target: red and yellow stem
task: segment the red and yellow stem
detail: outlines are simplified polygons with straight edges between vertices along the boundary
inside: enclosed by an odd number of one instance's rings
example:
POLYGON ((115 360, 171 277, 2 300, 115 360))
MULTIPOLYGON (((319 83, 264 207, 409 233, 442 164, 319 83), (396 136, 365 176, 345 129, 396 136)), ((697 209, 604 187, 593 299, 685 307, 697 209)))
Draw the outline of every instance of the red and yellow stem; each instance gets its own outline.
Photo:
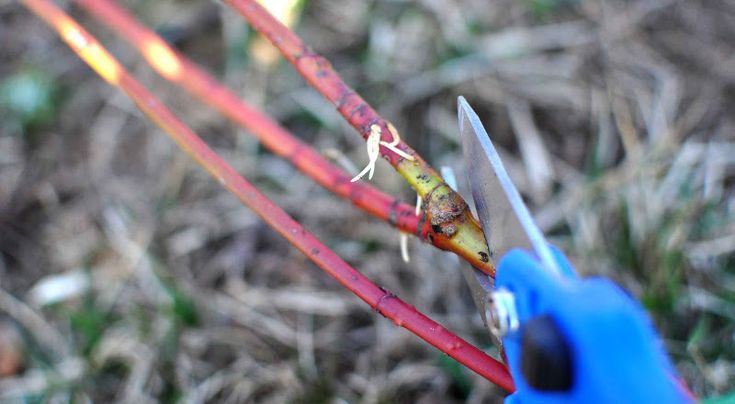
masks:
MULTIPOLYGON (((474 218, 462 197, 450 188, 436 171, 432 168, 408 145, 401 141, 395 147, 414 159, 407 159, 385 147, 381 147, 381 154, 406 180, 423 200, 423 210, 431 227, 428 237, 433 244, 442 249, 453 251, 478 268, 494 277, 495 271, 480 225, 474 218)), ((231 7, 244 17, 252 27, 268 39, 296 69, 306 81, 334 105, 343 117, 367 140, 374 124, 380 126, 383 141, 390 143, 393 139, 387 122, 351 88, 345 83, 327 60, 302 42, 300 38, 275 18, 255 0, 223 0, 231 7)))
POLYGON ((302 172, 330 191, 348 200, 364 211, 392 224, 402 231, 426 240, 430 225, 414 214, 413 207, 390 196, 363 182, 350 183, 351 176, 336 167, 311 147, 293 135, 269 117, 241 99, 232 91, 184 56, 175 51, 159 36, 139 22, 126 10, 114 2, 106 0, 77 0, 78 4, 136 48, 156 71, 168 80, 188 90, 192 95, 213 107, 257 138, 268 149, 290 162, 302 172))
POLYGON ((513 381, 505 366, 427 317, 389 292, 377 286, 358 271, 350 266, 241 176, 122 67, 120 63, 74 20, 47 0, 22 0, 28 8, 58 32, 62 39, 91 67, 108 82, 125 92, 147 116, 167 133, 175 142, 214 178, 263 219, 268 225, 302 252, 318 266, 380 313, 398 325, 409 330, 459 362, 508 391, 514 391, 513 381))

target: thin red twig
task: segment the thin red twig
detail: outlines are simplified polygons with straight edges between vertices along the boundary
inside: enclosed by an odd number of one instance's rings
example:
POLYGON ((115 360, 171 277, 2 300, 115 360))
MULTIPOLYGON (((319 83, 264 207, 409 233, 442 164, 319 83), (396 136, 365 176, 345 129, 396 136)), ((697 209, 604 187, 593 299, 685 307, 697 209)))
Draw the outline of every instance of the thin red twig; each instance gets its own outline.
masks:
POLYGON ((512 379, 505 366, 427 317, 391 293, 379 287, 345 262, 241 176, 124 69, 99 43, 96 39, 84 30, 70 17, 47 0, 23 0, 24 4, 50 26, 54 28, 73 50, 105 79, 125 92, 150 119, 167 132, 176 143, 226 188, 264 220, 268 225, 301 251, 322 269, 384 316, 390 319, 397 325, 407 329, 459 362, 508 391, 514 391, 512 379))
MULTIPOLYGON (((348 122, 354 126, 366 140, 370 134, 372 124, 382 125, 382 140, 390 142, 392 137, 384 121, 372 107, 358 94, 343 81, 327 60, 307 46, 296 34, 291 31, 254 0, 223 0, 244 17, 253 28, 262 34, 279 49, 285 58, 294 65, 301 75, 316 89, 333 104, 348 122)), ((386 148, 381 148, 381 154, 394 166, 404 158, 386 148)), ((419 156, 415 156, 415 151, 401 141, 398 148, 418 159, 417 164, 427 165, 419 156)))
POLYGON ((244 101, 209 74, 172 48, 161 38, 136 20, 128 11, 111 1, 103 0, 76 0, 80 5, 138 49, 153 67, 165 78, 185 88, 196 97, 213 107, 251 133, 273 152, 289 161, 301 171, 335 194, 347 199, 363 210, 394 225, 400 230, 425 240, 431 226, 422 218, 415 215, 413 206, 401 202, 364 182, 350 182, 351 177, 325 159, 310 146, 294 136, 266 115, 244 101))
MULTIPOLYGON (((405 142, 399 141, 395 146, 407 159, 387 147, 380 147, 380 153, 404 178, 423 200, 422 210, 431 226, 431 230, 427 236, 436 247, 455 252, 477 268, 491 276, 495 276, 495 265, 490 259, 490 252, 479 224, 473 216, 463 198, 446 184, 440 175, 405 142)), ((294 67, 306 81, 334 105, 343 117, 367 140, 375 127, 379 127, 382 141, 390 143, 398 132, 374 110, 364 99, 345 83, 327 60, 309 47, 294 33, 282 24, 255 0, 222 0, 246 19, 251 26, 269 40, 294 67)))

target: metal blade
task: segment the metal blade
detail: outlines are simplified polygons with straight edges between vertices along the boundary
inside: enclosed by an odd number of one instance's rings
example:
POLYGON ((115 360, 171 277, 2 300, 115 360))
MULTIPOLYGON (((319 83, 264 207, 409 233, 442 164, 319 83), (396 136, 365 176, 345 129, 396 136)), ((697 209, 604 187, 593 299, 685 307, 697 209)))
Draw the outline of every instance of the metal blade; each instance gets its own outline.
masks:
MULTIPOLYGON (((486 311, 487 294, 494 289, 494 284, 493 279, 483 272, 476 269, 468 264, 461 264, 461 270, 470 289, 473 300, 480 314, 484 324, 487 326, 486 311)), ((449 167, 444 166, 440 168, 440 172, 444 180, 454 191, 459 192, 457 180, 453 170, 449 167)))
POLYGON ((508 175, 497 152, 477 115, 461 95, 458 99, 458 117, 464 157, 467 168, 474 201, 490 250, 492 259, 496 263, 508 250, 518 247, 534 251, 545 268, 555 274, 561 276, 561 272, 543 235, 530 214, 518 191, 508 175))
MULTIPOLYGON (((494 280, 485 273, 466 263, 460 263, 458 258, 455 257, 460 265, 461 270, 469 288, 474 302, 480 314, 482 320, 494 345, 498 348, 499 352, 503 352, 503 345, 501 340, 493 333, 488 325, 487 318, 487 313, 488 295, 494 288, 494 280)), ((444 166, 439 169, 444 180, 454 191, 459 192, 457 180, 453 170, 450 167, 444 166)))

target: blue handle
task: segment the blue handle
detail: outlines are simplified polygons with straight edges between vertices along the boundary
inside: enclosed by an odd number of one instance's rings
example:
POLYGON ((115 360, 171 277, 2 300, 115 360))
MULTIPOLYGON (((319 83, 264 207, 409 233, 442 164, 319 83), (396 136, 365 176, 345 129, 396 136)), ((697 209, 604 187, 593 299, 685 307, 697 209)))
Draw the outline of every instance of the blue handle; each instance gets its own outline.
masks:
POLYGON ((693 401, 682 387, 645 310, 618 286, 603 278, 578 278, 563 253, 554 248, 555 257, 565 273, 564 279, 548 274, 533 256, 521 250, 512 250, 503 257, 498 268, 495 287, 508 289, 514 296, 520 327, 503 338, 506 353, 517 391, 506 399, 506 403, 522 404, 545 403, 685 403, 693 401))

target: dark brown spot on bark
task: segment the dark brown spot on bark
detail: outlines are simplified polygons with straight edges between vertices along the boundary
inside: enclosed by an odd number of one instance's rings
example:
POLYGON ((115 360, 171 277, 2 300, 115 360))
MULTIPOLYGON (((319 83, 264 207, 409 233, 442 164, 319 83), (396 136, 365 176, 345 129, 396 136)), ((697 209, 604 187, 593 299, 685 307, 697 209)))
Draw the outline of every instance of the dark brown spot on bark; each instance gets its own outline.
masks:
MULTIPOLYGON (((347 118, 350 119, 356 114, 359 114, 360 116, 364 116, 365 111, 367 107, 367 106, 364 101, 362 101, 351 111, 348 114, 347 118)), ((368 132, 366 133, 369 133, 369 129, 368 132)))
MULTIPOLYGON (((421 238, 422 233, 426 220, 426 216, 422 214, 419 218, 419 221, 417 225, 415 235, 420 238, 421 238)), ((427 234, 427 238, 429 242, 432 242, 431 234, 427 234)))
POLYGON ((396 225, 397 223, 397 207, 399 203, 400 202, 396 199, 391 203, 388 216, 388 222, 392 225, 396 225))

